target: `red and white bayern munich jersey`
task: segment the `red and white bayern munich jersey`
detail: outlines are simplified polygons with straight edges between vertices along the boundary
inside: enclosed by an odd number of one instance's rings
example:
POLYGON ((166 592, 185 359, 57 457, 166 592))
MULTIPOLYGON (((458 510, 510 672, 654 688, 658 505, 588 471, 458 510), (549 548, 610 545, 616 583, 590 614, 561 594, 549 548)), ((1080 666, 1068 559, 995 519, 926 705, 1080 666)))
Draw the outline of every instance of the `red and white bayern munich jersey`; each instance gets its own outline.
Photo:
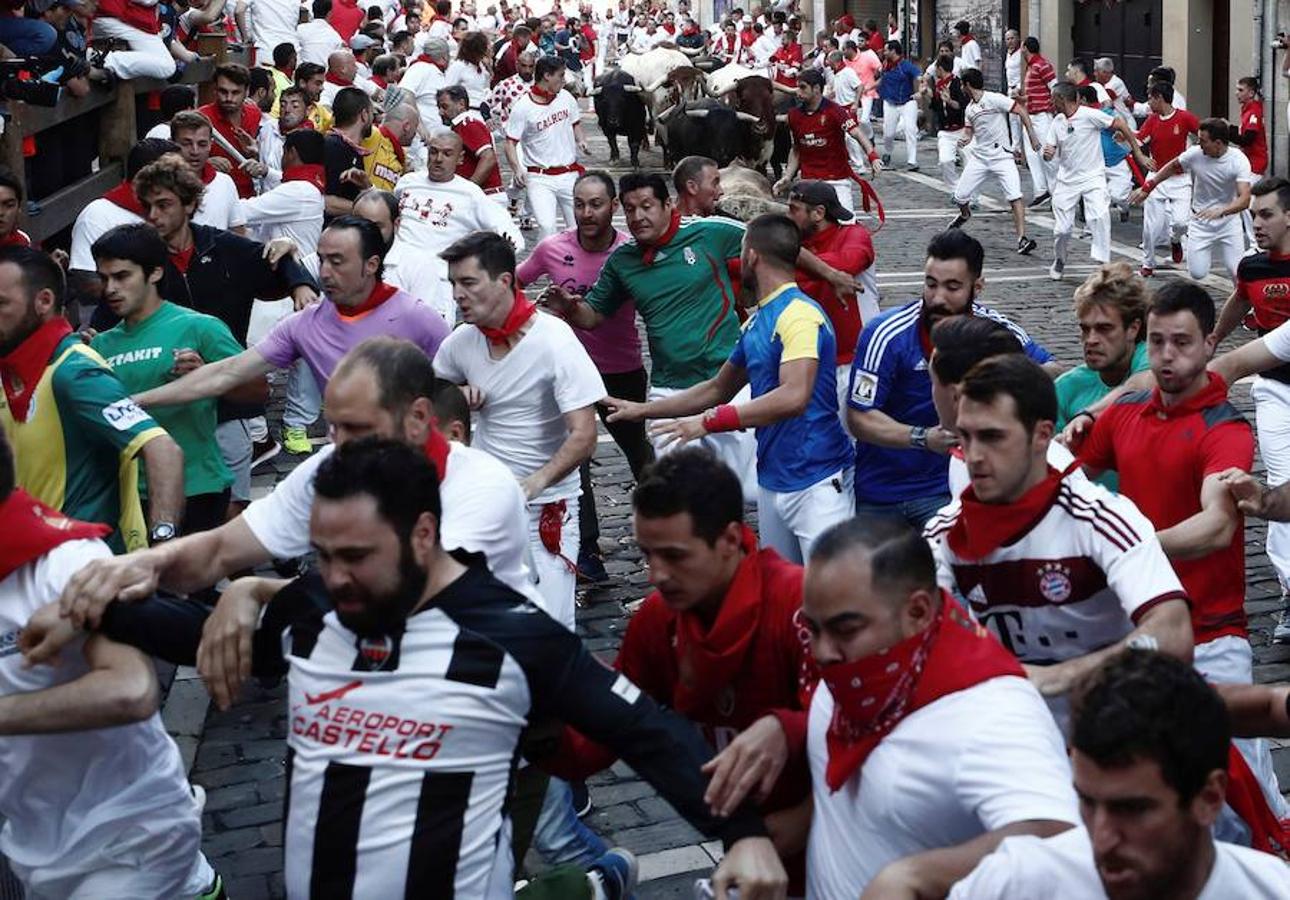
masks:
POLYGON ((1124 638, 1147 610, 1168 599, 1186 599, 1183 589, 1155 535, 1152 524, 1129 499, 1073 473, 1062 480, 1056 500, 1040 521, 1019 539, 974 562, 960 557, 949 546, 948 535, 962 510, 958 498, 932 518, 924 531, 936 557, 939 583, 963 600, 977 620, 990 629, 1022 662, 1041 665, 1058 663, 1091 653, 1124 638))

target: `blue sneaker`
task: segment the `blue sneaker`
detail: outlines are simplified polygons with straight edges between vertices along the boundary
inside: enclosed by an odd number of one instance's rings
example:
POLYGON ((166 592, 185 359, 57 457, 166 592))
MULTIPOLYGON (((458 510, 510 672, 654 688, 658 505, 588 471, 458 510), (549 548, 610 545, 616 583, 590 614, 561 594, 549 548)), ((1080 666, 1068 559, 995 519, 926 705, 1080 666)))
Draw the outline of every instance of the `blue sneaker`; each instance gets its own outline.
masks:
POLYGON ((598 900, 625 900, 636 886, 639 874, 639 865, 635 855, 625 848, 613 848, 608 851, 591 866, 587 874, 588 885, 592 890, 592 896, 598 900))
POLYGON ((580 550, 576 564, 577 572, 577 581, 586 584, 601 584, 609 581, 610 577, 606 570, 599 551, 594 548, 580 550))

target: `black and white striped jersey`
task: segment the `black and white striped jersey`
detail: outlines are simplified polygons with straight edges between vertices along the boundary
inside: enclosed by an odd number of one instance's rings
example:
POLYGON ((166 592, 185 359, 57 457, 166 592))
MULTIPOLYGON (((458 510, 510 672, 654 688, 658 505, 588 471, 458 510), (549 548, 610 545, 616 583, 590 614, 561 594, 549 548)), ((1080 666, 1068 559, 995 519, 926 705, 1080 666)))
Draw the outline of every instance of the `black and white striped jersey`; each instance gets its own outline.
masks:
POLYGON ((659 707, 623 676, 598 662, 572 633, 494 578, 476 557, 468 571, 409 619, 402 635, 363 640, 340 624, 316 575, 298 579, 270 604, 256 647, 257 671, 287 670, 289 685, 289 788, 285 845, 285 879, 288 898, 508 898, 513 895, 508 798, 523 730, 534 720, 557 718, 616 751, 700 830, 728 841, 763 832, 760 818, 747 808, 726 821, 712 818, 701 800, 706 780, 698 770, 712 753, 693 724, 659 707), (283 631, 274 626, 285 615, 291 622, 283 631))

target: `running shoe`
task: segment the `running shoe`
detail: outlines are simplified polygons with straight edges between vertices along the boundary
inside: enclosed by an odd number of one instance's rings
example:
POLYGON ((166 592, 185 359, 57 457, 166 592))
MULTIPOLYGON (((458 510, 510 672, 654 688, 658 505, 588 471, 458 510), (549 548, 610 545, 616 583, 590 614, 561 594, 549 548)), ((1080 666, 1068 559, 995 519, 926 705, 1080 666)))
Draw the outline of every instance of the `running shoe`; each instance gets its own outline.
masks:
POLYGON ((960 211, 954 219, 949 223, 948 228, 953 229, 961 228, 964 225, 971 219, 971 212, 967 209, 960 208, 960 211))
POLYGON ((1149 278, 1153 277, 1154 269, 1145 265, 1140 267, 1139 273, 1141 277, 1145 278, 1149 278))
POLYGON ((304 427, 296 426, 287 426, 282 429, 282 446, 289 454, 304 455, 312 454, 313 446, 304 427))
POLYGON ((254 443, 252 449, 252 457, 251 468, 254 469, 275 457, 281 452, 282 448, 280 444, 270 438, 265 439, 254 443))
POLYGON ((599 552, 593 548, 590 548, 579 552, 576 567, 578 581, 585 584, 601 584, 610 580, 599 552))
POLYGON ((1274 629, 1272 642, 1282 644, 1290 643, 1290 605, 1286 605, 1279 614, 1274 629))
POLYGON ((594 900, 625 900, 635 888, 639 875, 639 864, 635 856, 628 849, 616 847, 608 851, 591 866, 587 874, 587 880, 594 900))
POLYGON ((1028 255, 1037 248, 1037 241, 1024 235, 1018 239, 1018 253, 1022 255, 1028 255))
POLYGON ((1176 264, 1181 264, 1183 261, 1183 248, 1181 242, 1175 242, 1177 241, 1171 243, 1171 259, 1176 264))
POLYGON ((1052 281, 1062 281, 1064 270, 1064 261, 1060 259, 1055 259, 1049 271, 1049 276, 1052 281))
POLYGON ((1027 204, 1027 208, 1034 209, 1039 207, 1047 203, 1051 202, 1051 196, 1049 192, 1046 191, 1036 196, 1027 204))
POLYGON ((910 172, 916 172, 920 171, 920 166, 916 163, 907 163, 906 170, 910 172))
POLYGON ((228 900, 228 897, 223 880, 219 873, 215 873, 214 879, 209 887, 198 896, 197 900, 228 900))
POLYGON ((572 803, 576 816, 581 819, 589 815, 594 807, 585 782, 581 781, 570 781, 570 786, 572 803))

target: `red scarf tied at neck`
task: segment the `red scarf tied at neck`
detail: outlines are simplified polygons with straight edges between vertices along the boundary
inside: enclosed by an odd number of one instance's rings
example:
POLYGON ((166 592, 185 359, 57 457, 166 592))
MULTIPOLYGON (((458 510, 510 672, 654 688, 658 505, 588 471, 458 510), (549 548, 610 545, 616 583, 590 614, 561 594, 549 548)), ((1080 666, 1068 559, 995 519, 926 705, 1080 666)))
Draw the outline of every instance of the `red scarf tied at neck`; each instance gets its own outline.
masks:
POLYGON ((32 396, 59 343, 73 331, 66 319, 59 316, 44 322, 16 348, 6 356, 0 356, 0 377, 11 413, 18 423, 26 422, 32 396))
POLYGON ((536 314, 537 304, 528 299, 520 289, 516 287, 513 305, 505 320, 500 327, 476 326, 484 335, 490 344, 503 345, 514 335, 536 314))
POLYGON ((383 90, 387 89, 389 85, 385 78, 381 76, 373 74, 370 80, 383 90))
POLYGON ((646 247, 642 252, 642 261, 647 265, 652 265, 659 250, 670 242, 677 232, 681 223, 681 216, 678 210, 673 209, 668 227, 656 242, 646 247))
POLYGON ((530 92, 535 101, 544 105, 552 102, 558 94, 547 91, 535 82, 531 87, 530 92))
POLYGON ((974 487, 969 487, 960 497, 961 511, 956 522, 947 535, 948 544, 955 554, 967 560, 980 560, 1000 547, 1014 542, 1034 527, 1046 514, 1056 500, 1062 481, 1079 463, 1075 462, 1063 472, 1049 466, 1047 476, 1013 503, 986 503, 977 499, 974 487))
MULTIPOLYGON (((906 716, 948 694, 965 690, 993 678, 1005 676, 1025 677, 1021 664, 982 627, 972 622, 952 598, 943 591, 940 610, 927 629, 904 640, 885 651, 852 661, 824 666, 803 666, 804 693, 813 690, 815 673, 827 685, 834 700, 834 711, 826 736, 828 755, 825 779, 831 791, 837 791, 858 771, 875 748, 906 716)), ((809 648, 810 632, 800 626, 799 637, 809 648)))
POLYGON ((63 543, 73 540, 101 538, 109 534, 112 529, 106 525, 87 523, 71 519, 36 499, 20 488, 16 488, 0 505, 0 532, 6 536, 0 544, 0 582, 22 566, 41 557, 63 543))
POLYGON ((433 416, 430 423, 430 430, 423 447, 423 451, 426 457, 435 467, 438 480, 442 483, 446 475, 450 446, 448 441, 439 430, 439 420, 433 416))
POLYGON ((395 294, 398 289, 394 286, 378 281, 369 295, 363 302, 353 307, 344 307, 337 304, 335 309, 342 319, 351 319, 360 317, 378 307, 395 294))
POLYGON ((354 86, 354 82, 353 77, 347 80, 343 80, 338 76, 329 71, 325 75, 325 82, 344 87, 350 87, 354 86))
POLYGON ((324 192, 326 179, 324 166, 320 164, 302 164, 284 168, 282 172, 282 183, 301 181, 305 181, 317 188, 320 192, 324 192))
POLYGON ((203 183, 207 185, 214 181, 217 171, 208 160, 204 165, 200 173, 200 177, 203 183))
POLYGON ((103 194, 104 199, 136 215, 141 218, 145 218, 145 210, 136 195, 130 181, 124 181, 103 194))
POLYGON ((716 694, 732 682, 740 670, 759 623, 762 599, 756 534, 744 526, 741 542, 745 555, 723 599, 715 621, 708 628, 693 612, 683 612, 677 616, 676 646, 679 663, 679 679, 674 691, 674 701, 677 711, 687 716, 697 715, 707 708, 716 694))

